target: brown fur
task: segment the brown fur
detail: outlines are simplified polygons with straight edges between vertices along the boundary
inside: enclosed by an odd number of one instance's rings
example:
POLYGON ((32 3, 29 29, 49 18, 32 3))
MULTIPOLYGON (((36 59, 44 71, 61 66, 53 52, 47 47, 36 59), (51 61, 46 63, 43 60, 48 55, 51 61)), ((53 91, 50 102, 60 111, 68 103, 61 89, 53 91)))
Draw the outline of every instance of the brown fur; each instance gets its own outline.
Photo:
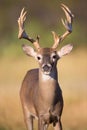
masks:
MULTIPOLYGON (((48 80, 47 82, 41 81, 39 83, 39 69, 34 69, 29 71, 28 71, 23 81, 20 93, 21 101, 23 106, 23 110, 26 115, 29 111, 29 113, 28 118, 32 116, 33 118, 34 116, 39 118, 39 117, 43 120, 44 124, 46 124, 53 123, 54 127, 58 121, 59 120, 60 120, 61 115, 63 107, 63 103, 62 92, 60 88, 58 83, 57 82, 57 78, 56 80, 54 79, 48 80), (28 111, 27 113, 26 112, 26 107, 28 111), (40 85, 41 84, 43 85, 40 85)), ((56 74, 56 79, 57 77, 57 72, 56 74)))

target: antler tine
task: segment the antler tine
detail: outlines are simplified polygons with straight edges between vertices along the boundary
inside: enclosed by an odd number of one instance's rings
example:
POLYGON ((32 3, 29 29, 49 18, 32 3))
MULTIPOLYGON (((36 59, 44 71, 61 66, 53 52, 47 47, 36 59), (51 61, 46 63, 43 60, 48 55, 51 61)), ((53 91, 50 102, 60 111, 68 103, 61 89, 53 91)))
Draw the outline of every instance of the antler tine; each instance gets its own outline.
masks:
MULTIPOLYGON (((57 41, 55 38, 54 43, 52 47, 53 48, 55 48, 56 49, 60 42, 64 40, 66 36, 68 36, 72 31, 72 25, 74 16, 71 11, 66 5, 62 4, 61 3, 61 8, 62 8, 65 14, 66 18, 65 22, 62 18, 62 22, 65 28, 66 28, 66 32, 61 36, 59 38, 59 35, 58 37, 56 33, 57 41)), ((54 34, 53 33, 53 35, 54 35, 54 34)))
POLYGON ((73 15, 71 11, 66 5, 62 4, 61 5, 62 10, 63 8, 70 14, 73 19, 74 17, 74 13, 73 15))
MULTIPOLYGON (((35 40, 27 35, 24 28, 24 25, 26 18, 27 11, 23 10, 25 9, 23 8, 20 14, 20 17, 18 19, 18 23, 19 29, 18 38, 21 39, 23 38, 28 40, 29 41, 34 44, 35 48, 38 50, 40 48, 39 44, 39 40, 35 40)), ((38 37, 37 39, 39 39, 38 37)))
POLYGON ((60 41, 60 39, 58 35, 53 31, 51 31, 53 36, 54 42, 54 43, 52 47, 53 48, 57 48, 58 44, 60 41))
POLYGON ((70 32, 72 32, 72 24, 74 16, 70 10, 66 5, 62 4, 61 3, 62 6, 61 7, 63 10, 66 16, 66 18, 65 23, 63 19, 62 18, 62 22, 66 29, 70 32))

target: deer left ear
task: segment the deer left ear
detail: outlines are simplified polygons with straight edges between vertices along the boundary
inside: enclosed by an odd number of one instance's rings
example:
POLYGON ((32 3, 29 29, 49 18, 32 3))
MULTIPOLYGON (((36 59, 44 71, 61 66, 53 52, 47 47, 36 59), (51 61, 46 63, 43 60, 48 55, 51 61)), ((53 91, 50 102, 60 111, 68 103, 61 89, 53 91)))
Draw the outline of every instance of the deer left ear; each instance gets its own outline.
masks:
POLYGON ((24 45, 23 43, 22 47, 24 52, 29 56, 35 57, 36 55, 36 53, 33 48, 27 45, 24 45))
POLYGON ((65 55, 69 54, 73 48, 73 45, 69 44, 67 45, 66 45, 60 49, 57 53, 60 58, 65 55))

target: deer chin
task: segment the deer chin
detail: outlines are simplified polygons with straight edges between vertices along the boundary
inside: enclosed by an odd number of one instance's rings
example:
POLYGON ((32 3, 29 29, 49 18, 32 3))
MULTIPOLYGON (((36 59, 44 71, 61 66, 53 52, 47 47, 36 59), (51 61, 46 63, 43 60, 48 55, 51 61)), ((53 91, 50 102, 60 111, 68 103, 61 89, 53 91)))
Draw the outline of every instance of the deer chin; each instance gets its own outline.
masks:
POLYGON ((52 68, 50 69, 47 71, 46 71, 42 69, 43 74, 46 75, 50 75, 52 71, 52 68))
POLYGON ((44 71, 43 73, 46 75, 50 75, 51 72, 49 71, 44 71))
POLYGON ((50 75, 50 74, 52 70, 52 66, 49 64, 45 64, 47 65, 43 65, 42 68, 42 72, 46 75, 50 75))

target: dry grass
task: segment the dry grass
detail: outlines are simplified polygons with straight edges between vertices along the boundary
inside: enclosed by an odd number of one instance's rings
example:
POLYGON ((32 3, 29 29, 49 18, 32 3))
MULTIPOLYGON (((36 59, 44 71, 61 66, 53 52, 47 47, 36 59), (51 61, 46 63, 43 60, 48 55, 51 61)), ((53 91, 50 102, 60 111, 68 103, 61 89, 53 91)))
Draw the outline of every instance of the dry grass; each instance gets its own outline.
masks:
MULTIPOLYGON (((87 128, 87 56, 86 58, 87 52, 85 51, 76 51, 70 55, 65 57, 60 60, 58 65, 59 71, 59 80, 61 87, 63 91, 64 98, 65 104, 62 118, 63 124, 64 129, 70 130, 77 130, 75 129, 82 130, 86 130, 87 128)), ((29 58, 24 57, 23 59, 9 59, 5 58, 0 60, 0 64, 1 68, 0 73, 0 130, 11 129, 11 130, 18 129, 25 129, 25 126, 23 122, 23 118, 21 106, 19 96, 19 91, 21 84, 21 82, 27 70, 33 68, 37 66, 37 63, 31 58, 27 59, 29 58)))

